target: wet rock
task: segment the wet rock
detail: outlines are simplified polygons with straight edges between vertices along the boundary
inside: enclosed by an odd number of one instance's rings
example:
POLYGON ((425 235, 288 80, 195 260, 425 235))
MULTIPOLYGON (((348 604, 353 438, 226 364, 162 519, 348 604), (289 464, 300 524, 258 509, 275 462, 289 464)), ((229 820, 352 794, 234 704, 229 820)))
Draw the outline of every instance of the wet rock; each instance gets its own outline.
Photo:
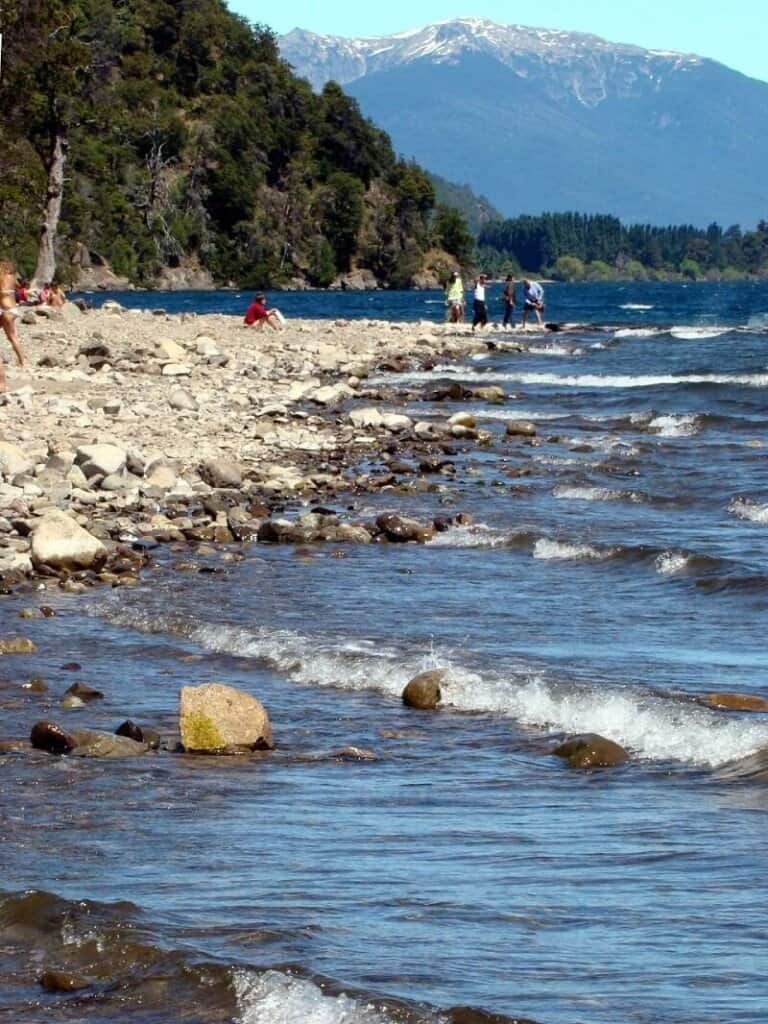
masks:
POLYGON ((446 1024, 537 1024, 535 1020, 519 1017, 512 1017, 471 1007, 457 1006, 449 1009, 446 1024))
POLYGON ((257 538, 260 543, 281 543, 304 544, 310 543, 317 539, 317 532, 300 523, 292 521, 279 519, 270 519, 260 525, 257 532, 257 538))
POLYGON ((51 510, 43 516, 32 534, 31 557, 36 568, 46 567, 58 570, 63 569, 74 570, 79 569, 100 568, 107 559, 107 550, 103 543, 87 531, 66 514, 58 510, 51 510))
POLYGON ((584 734, 570 738, 556 748, 553 753, 567 761, 570 767, 577 768, 607 767, 621 764, 629 760, 629 754, 622 746, 610 740, 596 734, 584 734))
POLYGON ((420 673, 411 679, 402 692, 403 703, 410 707, 421 709, 432 709, 436 708, 441 699, 441 685, 445 676, 445 670, 437 669, 420 673))
POLYGON ((340 523, 332 529, 332 533, 327 539, 342 543, 346 543, 369 544, 372 539, 370 532, 365 526, 349 523, 340 523))
POLYGON ((224 459, 208 459, 200 467, 200 474, 205 483, 212 487, 219 488, 232 488, 239 489, 242 484, 242 473, 240 467, 232 461, 224 459))
POLYGON ((0 639, 0 654, 26 654, 33 653, 37 650, 36 646, 31 639, 23 637, 13 637, 0 639))
POLYGON ((460 426, 472 429, 476 427, 476 421, 474 416, 467 412, 457 412, 449 418, 448 423, 452 426, 460 426))
POLYGON ((756 695, 732 693, 717 692, 707 694, 702 698, 702 702, 713 708, 729 710, 753 712, 768 712, 768 699, 756 695))
POLYGON ((80 671, 82 667, 79 663, 72 661, 73 662, 68 662, 61 665, 60 668, 65 671, 80 671))
POLYGON ((84 976, 75 973, 55 970, 47 970, 39 977, 39 984, 47 991, 52 993, 75 992, 91 987, 93 982, 84 976))
POLYGON ((115 731, 115 735, 129 738, 136 742, 145 744, 151 749, 158 749, 160 745, 160 735, 154 730, 142 727, 129 720, 125 720, 115 731))
POLYGON ((506 434, 509 436, 536 436, 536 426, 533 422, 525 420, 509 420, 506 425, 506 434))
POLYGON ((378 516, 376 520, 376 525, 379 531, 391 542, 399 543, 408 542, 414 542, 423 543, 431 538, 434 532, 432 528, 410 519, 405 518, 389 513, 385 513, 378 516))
POLYGON ((70 753, 75 748, 75 742, 71 734, 67 732, 55 723, 47 721, 40 721, 33 725, 30 736, 31 745, 36 749, 42 750, 52 754, 61 755, 70 753))
POLYGON ((257 750, 272 749, 274 745, 271 728, 266 710, 255 697, 238 689, 217 683, 193 687, 182 687, 179 696, 179 727, 182 746, 187 752, 216 754, 225 753, 238 753, 257 750))
POLYGON ((479 387, 472 389, 472 397, 476 399, 496 404, 504 401, 505 393, 501 387, 494 385, 479 387))
POLYGON ((146 753, 149 749, 147 744, 136 741, 130 738, 102 731, 89 729, 73 730, 71 737, 74 742, 74 746, 71 752, 74 756, 85 757, 114 757, 135 756, 146 753))
POLYGON ((104 698, 104 693, 98 690, 78 681, 69 686, 63 696, 63 706, 68 706, 73 707, 99 700, 104 698))
POLYGON ((33 677, 26 683, 22 684, 22 688, 32 692, 38 693, 47 692, 49 688, 45 682, 41 677, 33 677))

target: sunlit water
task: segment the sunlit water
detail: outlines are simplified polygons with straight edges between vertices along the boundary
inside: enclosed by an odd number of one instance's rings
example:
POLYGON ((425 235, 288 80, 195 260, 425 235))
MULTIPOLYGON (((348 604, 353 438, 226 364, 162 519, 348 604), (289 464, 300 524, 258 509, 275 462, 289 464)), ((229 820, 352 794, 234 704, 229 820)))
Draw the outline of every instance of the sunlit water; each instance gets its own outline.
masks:
MULTIPOLYGON (((768 716, 713 711, 695 698, 715 690, 766 695, 768 582, 768 382, 767 285, 549 286, 551 319, 617 323, 616 328, 537 337, 528 353, 490 352, 485 358, 386 380, 427 389, 442 380, 499 383, 516 397, 499 406, 468 405, 494 442, 457 452, 455 479, 434 477, 448 489, 412 497, 386 493, 338 502, 352 517, 399 509, 422 518, 462 509, 476 520, 419 546, 319 547, 310 554, 252 544, 241 563, 206 555, 206 573, 179 572, 163 552, 138 588, 99 592, 80 603, 43 594, 58 617, 19 623, 20 599, 2 599, 2 631, 33 636, 38 654, 1 660, 4 736, 22 736, 37 718, 112 729, 127 717, 173 734, 178 687, 217 679, 254 692, 269 709, 278 746, 274 754, 246 761, 161 754, 109 762, 2 753, 3 898, 0 902, 0 1005, 18 1020, 242 1021, 246 1024, 345 1024, 448 1020, 448 1008, 463 1004, 555 1024, 763 1022, 767 1016, 766 770, 752 776, 737 766, 768 745, 768 716), (550 753, 564 734, 598 732, 628 747, 632 759, 620 768, 578 774, 550 753), (444 709, 434 714, 404 709, 399 692, 416 671, 445 666, 444 709), (82 970, 94 982, 85 994, 43 994, 36 977, 51 966, 82 970), (77 677, 105 691, 105 701, 76 712, 59 708, 60 693, 77 677), (504 437, 510 418, 532 418, 540 427, 536 446, 504 437), (314 756, 351 745, 375 750, 377 762, 314 756), (35 673, 47 679, 49 694, 32 694, 19 685, 35 673)), ((406 293, 305 294, 278 297, 288 314, 437 319, 439 295, 406 293)), ((234 294, 134 295, 120 301, 236 312, 234 294)), ((445 416, 459 405, 417 402, 412 413, 445 416)))

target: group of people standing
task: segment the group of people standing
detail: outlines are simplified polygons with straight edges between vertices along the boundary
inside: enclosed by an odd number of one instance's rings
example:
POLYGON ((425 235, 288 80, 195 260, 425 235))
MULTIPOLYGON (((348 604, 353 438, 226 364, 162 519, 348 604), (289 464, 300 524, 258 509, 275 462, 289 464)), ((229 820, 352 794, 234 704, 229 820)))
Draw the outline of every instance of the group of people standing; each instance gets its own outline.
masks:
MULTIPOLYGON (((451 275, 445 288, 445 298, 448 322, 459 323, 463 322, 465 314, 465 296, 464 287, 459 271, 455 270, 451 275)), ((521 311, 521 327, 525 329, 529 313, 533 313, 539 326, 543 324, 542 316, 544 309, 544 290, 539 282, 524 278, 522 282, 523 290, 523 303, 521 311)), ((486 291, 488 276, 482 273, 475 280, 473 288, 472 321, 472 330, 488 325, 488 313, 486 291)), ((516 307, 515 280, 513 275, 507 275, 501 295, 504 312, 503 319, 503 328, 514 326, 514 311, 516 307)))

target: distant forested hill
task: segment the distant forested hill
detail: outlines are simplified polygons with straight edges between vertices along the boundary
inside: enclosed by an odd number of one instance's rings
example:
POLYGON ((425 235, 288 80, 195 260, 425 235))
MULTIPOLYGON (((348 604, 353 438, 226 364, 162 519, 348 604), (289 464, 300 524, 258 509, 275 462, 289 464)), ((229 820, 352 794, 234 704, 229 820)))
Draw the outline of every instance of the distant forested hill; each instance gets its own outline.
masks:
POLYGON ((215 281, 265 285, 302 281, 327 286, 337 275, 357 268, 369 270, 382 283, 407 286, 423 268, 425 253, 445 244, 433 219, 434 187, 420 166, 396 158, 388 136, 361 115, 357 103, 332 82, 318 95, 281 60, 272 31, 234 16, 220 0, 4 0, 2 14, 3 54, 0 102, 4 111, 0 160, 0 247, 29 275, 46 255, 65 277, 87 260, 108 264, 118 274, 140 284, 153 284, 166 267, 209 273, 215 281))

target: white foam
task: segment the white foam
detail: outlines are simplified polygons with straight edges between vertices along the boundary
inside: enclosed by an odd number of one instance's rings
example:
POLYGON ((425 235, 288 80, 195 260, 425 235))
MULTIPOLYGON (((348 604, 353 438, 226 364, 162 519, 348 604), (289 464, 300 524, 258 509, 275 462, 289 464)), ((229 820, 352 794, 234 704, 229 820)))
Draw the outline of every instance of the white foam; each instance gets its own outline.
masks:
POLYGON ((653 309, 655 305, 651 304, 633 303, 623 303, 619 308, 626 310, 632 310, 645 311, 653 309))
POLYGON ((610 549, 601 551, 587 544, 578 544, 546 538, 540 538, 535 543, 533 549, 533 558, 545 560, 586 560, 601 561, 612 556, 610 549))
POLYGON ((616 338, 630 338, 634 337, 641 338, 652 337, 664 332, 661 328, 621 328, 615 331, 613 337, 616 338))
POLYGON ((558 485, 553 490, 553 495, 559 499, 590 501, 597 501, 616 500, 625 496, 625 492, 598 487, 590 486, 558 485))
POLYGON ((666 551, 656 557, 655 564, 656 571, 662 575, 673 575, 682 571, 686 568, 689 563, 689 556, 679 552, 670 551, 666 551))
POLYGON ((682 437, 691 436, 699 432, 700 426, 697 416, 690 414, 665 414, 654 417, 648 424, 648 429, 662 436, 669 437, 682 437))
POLYGON ((239 1013, 236 1024, 393 1024, 394 1019, 370 1005, 343 994, 336 996, 326 995, 319 986, 310 980, 292 976, 276 970, 270 970, 260 973, 238 968, 234 973, 233 982, 239 1013))
POLYGON ((731 329, 727 327, 673 327, 670 332, 673 337, 680 340, 698 340, 718 337, 729 332, 731 329))
POLYGON ((435 533, 432 539, 427 542, 429 546, 466 548, 473 547, 493 547, 502 545, 505 540, 505 535, 484 524, 475 524, 464 526, 452 526, 448 530, 435 533))
POLYGON ((525 351, 529 354, 547 356, 559 356, 582 355, 584 350, 578 347, 570 347, 555 344, 550 346, 530 346, 525 351))
MULTIPOLYGON (((598 732, 632 750, 637 756, 657 761, 676 761, 715 766, 750 754, 768 744, 768 721, 733 719, 695 704, 673 700, 640 691, 604 684, 584 685, 568 680, 549 679, 543 671, 524 661, 501 663, 481 671, 468 667, 466 649, 458 662, 451 651, 414 645, 410 649, 357 639, 335 643, 327 638, 262 627, 254 630, 223 625, 198 625, 174 620, 123 604, 94 603, 93 611, 114 623, 151 632, 181 634, 206 649, 240 657, 263 658, 295 683, 337 689, 380 692, 399 701, 405 684, 421 670, 440 667, 447 671, 442 685, 444 704, 460 711, 503 715, 527 726, 567 733, 598 732)), ((316 987, 308 989, 289 976, 279 975, 264 983, 264 976, 246 975, 241 981, 248 1008, 243 1013, 268 1014, 284 995, 283 1005, 290 1005, 296 1016, 242 1016, 243 1024, 294 1022, 380 1021, 375 1017, 312 1016, 308 1013, 368 1012, 357 1003, 326 999, 316 987)))
POLYGON ((590 388, 623 389, 700 384, 733 385, 764 388, 768 386, 768 373, 748 374, 689 374, 671 375, 667 374, 630 376, 626 375, 560 375, 548 373, 482 373, 457 365, 437 366, 433 372, 420 371, 398 375, 391 375, 387 378, 390 382, 394 379, 415 383, 428 381, 433 382, 440 377, 465 381, 480 381, 487 383, 504 381, 527 385, 548 385, 566 388, 590 388))
POLYGON ((762 505, 758 503, 747 499, 737 498, 732 501, 729 507, 729 511, 733 514, 742 519, 757 523, 768 523, 768 505, 762 505))

